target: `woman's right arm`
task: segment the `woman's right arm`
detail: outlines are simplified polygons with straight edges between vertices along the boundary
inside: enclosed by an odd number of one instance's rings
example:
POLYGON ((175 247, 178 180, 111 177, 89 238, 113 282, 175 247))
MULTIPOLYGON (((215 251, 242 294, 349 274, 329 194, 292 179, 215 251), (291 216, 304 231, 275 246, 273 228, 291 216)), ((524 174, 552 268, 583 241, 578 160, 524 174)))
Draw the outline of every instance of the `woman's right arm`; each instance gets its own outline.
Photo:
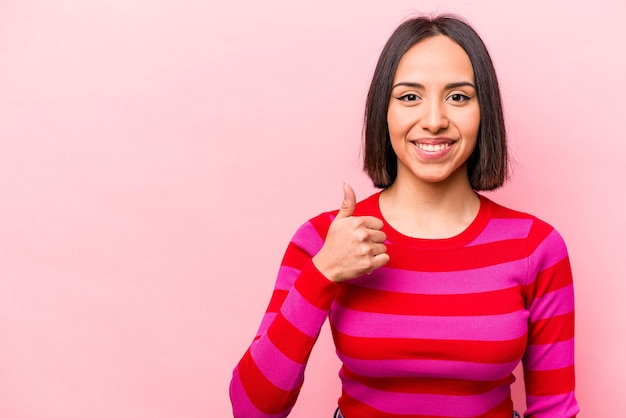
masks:
POLYGON ((353 216, 356 205, 356 198, 352 189, 344 183, 344 198, 341 209, 336 213, 323 214, 306 223, 297 231, 289 245, 282 262, 272 297, 254 341, 234 370, 230 388, 230 394, 235 418, 271 418, 286 417, 293 407, 303 382, 304 370, 313 346, 318 337, 339 287, 339 283, 373 271, 390 261, 384 244, 386 237, 382 231, 383 221, 370 216, 353 216))
POLYGON ((312 258, 322 246, 331 220, 331 214, 323 214, 306 223, 296 232, 285 253, 270 302, 254 340, 234 370, 230 388, 230 395, 235 418, 243 417, 252 418, 286 417, 293 407, 302 385, 305 367, 313 346, 324 323, 339 285, 328 280, 313 264, 312 258))

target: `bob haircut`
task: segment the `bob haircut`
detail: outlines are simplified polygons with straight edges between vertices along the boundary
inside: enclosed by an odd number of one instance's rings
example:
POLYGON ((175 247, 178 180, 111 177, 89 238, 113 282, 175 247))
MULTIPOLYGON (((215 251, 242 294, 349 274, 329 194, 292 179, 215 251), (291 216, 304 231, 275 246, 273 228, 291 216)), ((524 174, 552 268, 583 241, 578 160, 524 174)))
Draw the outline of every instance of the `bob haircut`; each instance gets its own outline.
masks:
POLYGON ((501 98, 496 72, 484 42, 470 25, 454 15, 442 15, 434 17, 418 17, 404 22, 396 29, 387 42, 379 58, 366 100, 364 127, 364 169, 377 188, 387 188, 395 181, 397 174, 397 157, 392 148, 388 130, 387 113, 392 90, 393 79, 400 60, 409 49, 423 39, 439 35, 447 36, 463 48, 468 55, 473 68, 480 111, 480 122, 475 149, 468 159, 467 166, 471 187, 475 190, 494 190, 501 186, 508 177, 508 158, 506 140, 506 133, 501 98))

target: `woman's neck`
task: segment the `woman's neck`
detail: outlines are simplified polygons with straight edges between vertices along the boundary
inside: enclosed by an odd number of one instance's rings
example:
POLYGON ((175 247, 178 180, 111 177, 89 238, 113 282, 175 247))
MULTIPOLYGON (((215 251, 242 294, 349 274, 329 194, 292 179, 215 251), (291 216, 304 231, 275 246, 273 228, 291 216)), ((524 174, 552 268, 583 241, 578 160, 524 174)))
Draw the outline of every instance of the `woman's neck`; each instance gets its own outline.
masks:
POLYGON ((464 231, 475 219, 480 207, 480 200, 478 196, 472 189, 469 180, 439 183, 415 182, 397 181, 380 194, 380 207, 382 215, 389 224, 399 232, 410 237, 430 239, 441 239, 453 237, 464 231))

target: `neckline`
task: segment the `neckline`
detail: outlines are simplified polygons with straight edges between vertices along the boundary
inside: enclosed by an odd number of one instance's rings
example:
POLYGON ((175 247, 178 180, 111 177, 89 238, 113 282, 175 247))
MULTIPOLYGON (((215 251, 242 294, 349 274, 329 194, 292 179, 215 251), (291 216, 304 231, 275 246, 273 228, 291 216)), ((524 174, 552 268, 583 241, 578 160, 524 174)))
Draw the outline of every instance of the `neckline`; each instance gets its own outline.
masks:
POLYGON ((472 222, 462 231, 457 235, 447 238, 441 238, 435 239, 411 237, 400 232, 390 225, 384 217, 380 208, 380 197, 382 190, 373 196, 372 208, 374 212, 373 215, 382 220, 384 225, 383 229, 387 236, 387 241, 392 244, 399 244, 415 248, 431 250, 459 248, 465 246, 474 240, 484 229, 489 221, 492 209, 492 202, 487 198, 480 194, 478 194, 480 201, 479 211, 472 222))

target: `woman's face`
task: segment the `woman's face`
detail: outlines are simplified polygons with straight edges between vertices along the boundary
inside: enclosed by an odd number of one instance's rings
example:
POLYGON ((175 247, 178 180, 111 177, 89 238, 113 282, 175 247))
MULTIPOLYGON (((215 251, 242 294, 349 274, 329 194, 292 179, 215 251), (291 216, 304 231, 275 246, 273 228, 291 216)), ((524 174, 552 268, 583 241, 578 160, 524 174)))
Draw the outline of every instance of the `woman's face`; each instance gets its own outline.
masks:
POLYGON ((394 77, 387 118, 391 143, 398 159, 398 172, 396 181, 415 180, 422 182, 437 183, 456 178, 469 181, 465 164, 476 146, 480 120, 480 111, 476 92, 474 74, 471 62, 465 51, 456 43, 446 36, 440 35, 424 39, 409 49, 401 59, 394 77))

